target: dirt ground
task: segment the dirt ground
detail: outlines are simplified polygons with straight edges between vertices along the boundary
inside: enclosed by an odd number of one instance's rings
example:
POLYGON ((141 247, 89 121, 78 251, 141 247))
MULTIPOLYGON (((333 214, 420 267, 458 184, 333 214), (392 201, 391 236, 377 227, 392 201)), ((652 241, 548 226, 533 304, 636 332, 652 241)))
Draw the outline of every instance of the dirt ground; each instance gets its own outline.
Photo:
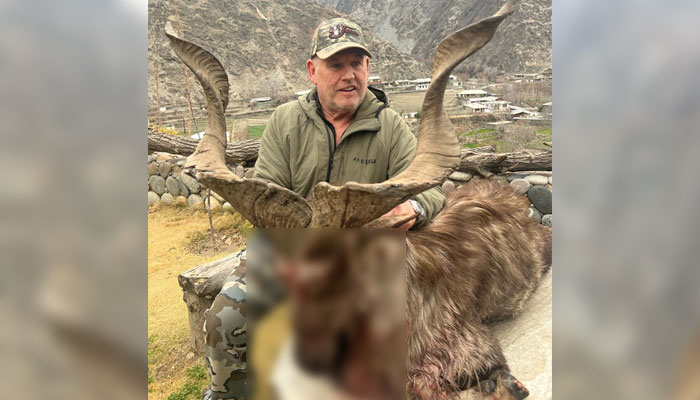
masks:
POLYGON ((242 231, 247 227, 240 215, 228 210, 214 210, 212 219, 217 236, 217 247, 213 248, 209 231, 209 222, 205 209, 192 209, 181 206, 164 206, 160 204, 149 208, 148 219, 148 369, 148 382, 149 400, 184 400, 201 398, 201 390, 208 381, 203 359, 191 352, 189 344, 189 332, 187 311, 177 279, 179 274, 195 266, 214 260, 241 248, 244 243, 242 231))

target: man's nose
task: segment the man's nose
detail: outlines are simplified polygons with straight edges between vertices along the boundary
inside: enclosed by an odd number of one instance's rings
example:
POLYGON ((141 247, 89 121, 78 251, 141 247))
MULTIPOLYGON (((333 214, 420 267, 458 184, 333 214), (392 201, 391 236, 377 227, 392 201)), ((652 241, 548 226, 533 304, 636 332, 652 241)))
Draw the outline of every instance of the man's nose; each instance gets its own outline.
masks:
POLYGON ((342 79, 345 80, 353 80, 355 76, 355 74, 352 68, 350 67, 348 67, 343 69, 342 79))

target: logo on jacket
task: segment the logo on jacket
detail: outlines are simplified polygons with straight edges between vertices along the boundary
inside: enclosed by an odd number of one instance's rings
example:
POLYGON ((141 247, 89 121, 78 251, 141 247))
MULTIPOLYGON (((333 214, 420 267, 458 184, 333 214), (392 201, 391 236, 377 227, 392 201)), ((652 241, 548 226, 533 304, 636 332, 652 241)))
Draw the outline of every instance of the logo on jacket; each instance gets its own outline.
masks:
POLYGON ((362 164, 376 164, 376 158, 370 159, 366 159, 355 157, 353 158, 353 162, 356 162, 362 164))

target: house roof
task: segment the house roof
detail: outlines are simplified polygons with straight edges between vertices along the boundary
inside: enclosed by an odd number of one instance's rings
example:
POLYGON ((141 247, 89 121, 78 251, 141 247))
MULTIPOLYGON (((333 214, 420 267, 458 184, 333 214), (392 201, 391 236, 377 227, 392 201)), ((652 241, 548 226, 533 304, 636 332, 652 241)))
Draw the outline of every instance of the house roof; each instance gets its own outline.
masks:
POLYGON ((485 109, 489 107, 479 103, 468 103, 464 106, 474 109, 485 109))
POLYGON ((463 90, 458 93, 458 95, 485 95, 489 93, 487 92, 482 90, 476 89, 469 89, 467 90, 463 90))
POLYGON ((420 78, 412 81, 412 82, 417 84, 424 83, 429 83, 431 82, 431 78, 420 78))
POLYGON ((484 97, 474 97, 469 99, 470 102, 492 102, 497 100, 499 98, 495 96, 486 96, 484 97))

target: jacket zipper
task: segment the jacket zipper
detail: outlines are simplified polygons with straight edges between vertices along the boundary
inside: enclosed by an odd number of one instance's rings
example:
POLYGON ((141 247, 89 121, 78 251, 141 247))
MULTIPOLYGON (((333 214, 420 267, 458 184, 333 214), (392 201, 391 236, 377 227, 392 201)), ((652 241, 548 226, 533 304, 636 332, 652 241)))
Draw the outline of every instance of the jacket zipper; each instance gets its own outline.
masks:
POLYGON ((330 128, 326 122, 326 131, 328 135, 329 154, 329 158, 328 162, 326 182, 330 183, 331 172, 333 164, 333 159, 335 151, 335 145, 334 147, 335 137, 334 132, 331 131, 331 126, 330 128))

